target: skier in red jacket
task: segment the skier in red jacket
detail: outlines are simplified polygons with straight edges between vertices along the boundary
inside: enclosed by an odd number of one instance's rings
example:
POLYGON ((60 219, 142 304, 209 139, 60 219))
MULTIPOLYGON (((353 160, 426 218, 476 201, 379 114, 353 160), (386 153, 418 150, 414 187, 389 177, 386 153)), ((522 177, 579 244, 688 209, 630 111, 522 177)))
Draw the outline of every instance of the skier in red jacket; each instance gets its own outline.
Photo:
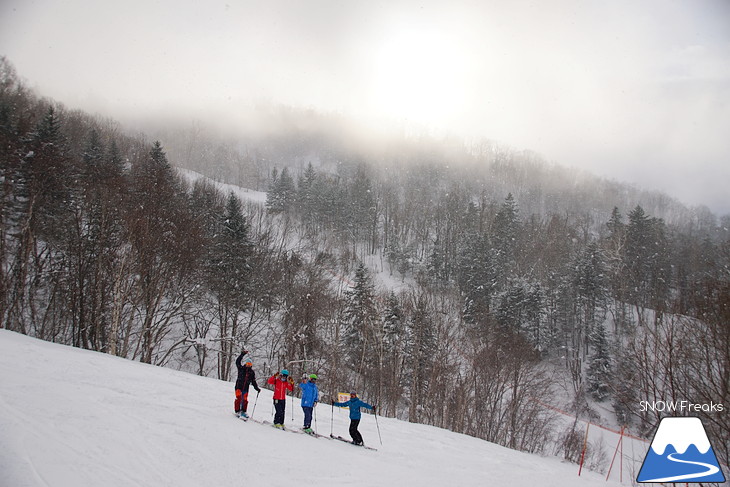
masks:
POLYGON ((274 385, 274 392, 273 399, 275 408, 274 425, 275 427, 283 429, 284 428, 284 424, 286 397, 286 391, 293 391, 294 385, 294 381, 289 375, 288 370, 284 369, 280 373, 278 372, 268 379, 268 384, 274 385))

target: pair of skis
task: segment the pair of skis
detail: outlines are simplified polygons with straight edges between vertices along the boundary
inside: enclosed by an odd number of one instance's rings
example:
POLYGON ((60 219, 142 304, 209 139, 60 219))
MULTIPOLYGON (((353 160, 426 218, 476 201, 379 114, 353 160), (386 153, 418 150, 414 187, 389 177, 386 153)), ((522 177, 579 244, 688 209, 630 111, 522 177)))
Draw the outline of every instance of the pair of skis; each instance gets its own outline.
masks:
POLYGON ((344 442, 354 446, 361 447, 368 450, 377 451, 377 449, 363 444, 355 444, 352 440, 348 440, 341 436, 331 435, 330 434, 330 438, 344 442))
MULTIPOLYGON (((355 444, 353 441, 345 439, 344 437, 330 434, 329 439, 342 441, 351 445, 374 451, 377 451, 377 449, 363 444, 355 444)), ((311 436, 317 438, 328 438, 328 437, 314 432, 309 433, 303 430, 294 429, 290 429, 280 428, 288 431, 311 436)), ((264 420, 264 424, 272 424, 265 421, 264 420)))
MULTIPOLYGON (((358 445, 354 443, 350 440, 348 440, 341 436, 337 436, 332 434, 328 437, 324 435, 321 435, 315 432, 310 433, 305 431, 291 428, 281 427, 283 428, 276 428, 285 431, 311 436, 317 438, 328 438, 334 440, 338 440, 349 444, 353 446, 361 447, 368 450, 377 451, 377 449, 363 444, 358 445)), ((267 426, 276 427, 272 422, 266 420, 262 421, 256 420, 252 420, 254 421, 267 426)), ((252 418, 248 417, 248 418, 241 416, 236 413, 233 413, 242 420, 247 421, 252 418)))

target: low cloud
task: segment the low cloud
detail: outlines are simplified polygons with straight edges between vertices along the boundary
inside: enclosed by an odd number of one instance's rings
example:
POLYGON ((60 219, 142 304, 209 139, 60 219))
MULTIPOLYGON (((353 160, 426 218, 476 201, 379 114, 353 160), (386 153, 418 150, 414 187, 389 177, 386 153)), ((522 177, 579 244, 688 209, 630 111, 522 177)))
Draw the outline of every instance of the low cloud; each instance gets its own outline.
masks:
POLYGON ((41 93, 72 106, 124 119, 158 118, 161 114, 238 123, 245 108, 263 102, 332 111, 381 127, 383 120, 421 124, 432 129, 466 137, 485 137, 517 148, 535 150, 550 160, 671 193, 690 204, 706 204, 718 212, 730 212, 726 189, 717 187, 717 180, 730 180, 726 134, 730 132, 730 41, 730 5, 720 0, 674 4, 659 1, 598 3, 573 0, 538 2, 416 1, 328 2, 323 0, 262 2, 128 1, 11 2, 0 5, 0 50, 41 93))

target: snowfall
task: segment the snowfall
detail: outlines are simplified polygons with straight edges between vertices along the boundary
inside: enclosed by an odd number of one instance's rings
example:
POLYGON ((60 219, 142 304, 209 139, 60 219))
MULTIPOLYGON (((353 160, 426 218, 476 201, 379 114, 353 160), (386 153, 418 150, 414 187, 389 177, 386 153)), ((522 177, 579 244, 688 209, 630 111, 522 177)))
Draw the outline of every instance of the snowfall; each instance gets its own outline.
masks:
MULTIPOLYGON (((296 399, 287 400, 286 424, 291 431, 281 431, 260 422, 239 420, 233 413, 233 383, 198 376, 103 354, 45 342, 0 329, 0 487, 52 486, 69 487, 165 486, 186 487, 249 485, 254 486, 491 486, 532 487, 536 486, 583 487, 620 485, 616 480, 606 481, 605 475, 585 470, 578 477, 578 466, 558 459, 513 451, 479 439, 433 427, 364 414, 360 429, 366 443, 378 450, 369 450, 328 438, 331 432, 348 437, 348 411, 322 403, 316 409, 315 429, 326 437, 318 438, 295 432, 302 426, 302 412, 296 399)), ((257 421, 272 420, 272 395, 264 388, 257 399, 253 389, 249 411, 257 421)))

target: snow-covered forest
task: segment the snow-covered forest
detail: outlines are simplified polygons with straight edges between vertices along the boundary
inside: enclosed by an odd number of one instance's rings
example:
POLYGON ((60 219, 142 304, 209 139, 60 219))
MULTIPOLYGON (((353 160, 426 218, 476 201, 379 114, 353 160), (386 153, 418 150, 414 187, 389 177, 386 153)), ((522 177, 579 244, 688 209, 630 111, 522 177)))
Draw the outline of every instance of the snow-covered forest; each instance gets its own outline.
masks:
MULTIPOLYGON (((409 134, 387 144, 345 143, 341 132, 318 132, 318 116, 293 112, 294 123, 285 132, 232 139, 216 136, 200 127, 159 129, 159 143, 144 135, 132 135, 118 124, 66 108, 30 91, 5 59, 0 61, 0 315, 2 327, 39 338, 226 380, 232 379, 233 362, 243 346, 249 348, 262 375, 282 367, 320 375, 322 391, 354 386, 387 416, 452 429, 522 451, 542 452, 556 435, 564 439, 561 456, 577 461, 576 431, 558 431, 549 404, 568 408, 582 418, 606 421, 649 435, 661 413, 639 410, 640 400, 730 403, 730 216, 719 218, 704 208, 688 208, 672 198, 545 163, 537 155, 483 143, 458 143, 409 134), (266 193, 265 204, 222 189, 221 182, 266 193)), ((715 439, 719 461, 730 464, 730 417, 697 411, 715 439)))

